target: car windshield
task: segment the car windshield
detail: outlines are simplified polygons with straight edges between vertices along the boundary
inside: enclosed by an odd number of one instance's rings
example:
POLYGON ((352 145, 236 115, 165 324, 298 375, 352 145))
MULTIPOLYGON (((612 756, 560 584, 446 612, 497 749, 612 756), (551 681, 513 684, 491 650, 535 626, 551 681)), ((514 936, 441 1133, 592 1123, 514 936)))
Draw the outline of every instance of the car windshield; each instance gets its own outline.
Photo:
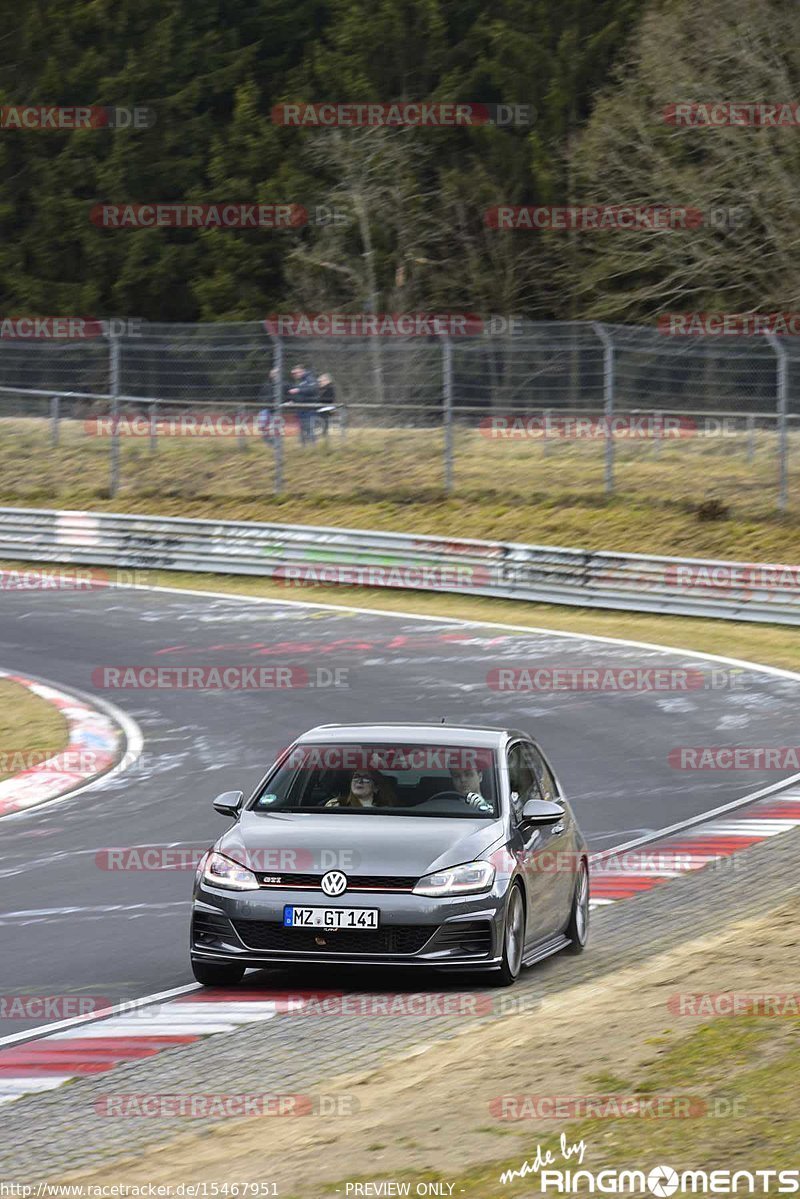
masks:
POLYGON ((449 745, 369 743, 365 744, 303 744, 293 747, 278 764, 250 807, 255 812, 280 811, 375 814, 415 817, 430 816, 486 820, 498 816, 496 760, 493 749, 449 745))

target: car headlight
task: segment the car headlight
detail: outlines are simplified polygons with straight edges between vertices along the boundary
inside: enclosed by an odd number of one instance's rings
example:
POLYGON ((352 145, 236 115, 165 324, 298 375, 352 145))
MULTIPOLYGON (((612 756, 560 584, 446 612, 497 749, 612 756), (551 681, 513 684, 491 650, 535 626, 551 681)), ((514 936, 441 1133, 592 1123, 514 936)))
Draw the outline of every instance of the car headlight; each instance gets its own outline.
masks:
POLYGON ((423 876, 414 887, 414 893, 427 896, 445 896, 465 894, 487 890, 493 885, 495 874, 495 866, 487 861, 476 861, 423 876))
POLYGON ((233 860, 217 852, 210 852, 207 856, 203 870, 203 880, 208 883, 217 886, 241 891, 259 889, 259 883, 254 873, 233 860))

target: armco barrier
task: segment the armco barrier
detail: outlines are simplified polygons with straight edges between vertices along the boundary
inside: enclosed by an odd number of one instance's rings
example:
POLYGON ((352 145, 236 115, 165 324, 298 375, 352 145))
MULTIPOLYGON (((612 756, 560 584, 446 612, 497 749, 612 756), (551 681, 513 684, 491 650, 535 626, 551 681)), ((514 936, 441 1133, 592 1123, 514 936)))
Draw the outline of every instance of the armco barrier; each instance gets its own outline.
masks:
POLYGON ((482 541, 376 531, 58 510, 0 508, 0 557, 11 560, 108 565, 123 570, 159 569, 253 575, 281 579, 289 591, 312 583, 333 583, 447 592, 541 602, 800 625, 800 567, 588 551, 571 548, 482 541))

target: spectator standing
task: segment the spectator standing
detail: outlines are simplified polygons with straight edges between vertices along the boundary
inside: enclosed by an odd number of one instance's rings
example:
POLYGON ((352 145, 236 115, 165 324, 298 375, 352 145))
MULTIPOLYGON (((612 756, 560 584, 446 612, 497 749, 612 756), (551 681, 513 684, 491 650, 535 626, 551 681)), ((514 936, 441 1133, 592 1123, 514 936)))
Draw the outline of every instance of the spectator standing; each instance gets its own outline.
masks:
POLYGON ((300 445, 314 444, 316 439, 315 425, 319 403, 319 384, 313 373, 299 363, 291 369, 292 385, 288 393, 292 405, 297 407, 300 430, 300 445))
POLYGON ((337 410, 335 384, 330 374, 324 373, 319 376, 319 397, 321 406, 319 410, 320 425, 322 436, 328 438, 330 421, 337 410))

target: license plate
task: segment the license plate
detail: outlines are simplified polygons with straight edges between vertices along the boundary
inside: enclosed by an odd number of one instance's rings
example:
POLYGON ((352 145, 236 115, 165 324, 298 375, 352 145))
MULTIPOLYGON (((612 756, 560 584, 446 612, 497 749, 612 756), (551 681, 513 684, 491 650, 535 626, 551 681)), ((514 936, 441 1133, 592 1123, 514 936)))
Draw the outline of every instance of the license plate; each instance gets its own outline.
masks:
POLYGON ((283 923, 286 927, 301 927, 356 930, 378 929, 379 909, 357 909, 306 907, 285 905, 283 923))

